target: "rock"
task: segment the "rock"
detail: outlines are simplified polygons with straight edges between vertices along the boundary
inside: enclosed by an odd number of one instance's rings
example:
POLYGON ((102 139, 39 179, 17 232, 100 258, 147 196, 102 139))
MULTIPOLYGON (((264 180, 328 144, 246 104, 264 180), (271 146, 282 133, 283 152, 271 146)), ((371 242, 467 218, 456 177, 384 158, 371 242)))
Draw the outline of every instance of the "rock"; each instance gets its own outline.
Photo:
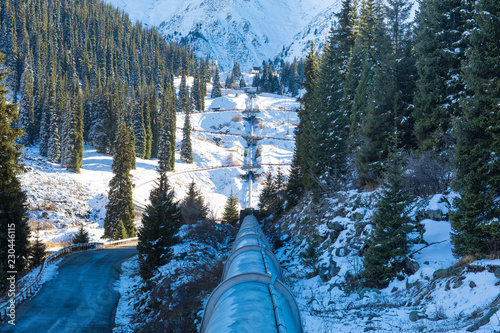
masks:
POLYGON ((420 269, 420 265, 415 261, 411 261, 407 264, 406 269, 406 273, 410 276, 414 274, 420 269))
POLYGON ((459 288, 461 285, 462 287, 463 281, 460 279, 459 279, 454 283, 453 288, 455 289, 459 288))
POLYGON ((337 222, 327 222, 327 226, 328 228, 337 232, 341 232, 341 231, 345 230, 345 228, 341 223, 337 222))
POLYGON ((409 317, 410 321, 415 322, 421 319, 426 319, 428 316, 424 314, 421 314, 417 311, 411 311, 409 315, 409 317))
POLYGON ((319 268, 318 273, 323 282, 327 282, 328 281, 339 273, 340 269, 341 268, 336 266, 336 262, 332 261, 331 261, 330 265, 324 265, 319 268))
POLYGON ((469 285, 471 289, 472 288, 475 288, 477 286, 475 282, 474 281, 470 281, 469 285))
POLYGON ((497 268, 494 272, 494 274, 496 278, 500 279, 500 268, 497 268))
POLYGON ((335 253, 336 256, 339 257, 343 257, 347 256, 350 252, 350 250, 346 247, 348 246, 343 246, 345 247, 336 248, 335 253))
POLYGON ((438 269, 440 270, 436 270, 433 274, 433 278, 434 280, 440 278, 449 276, 449 271, 446 269, 438 269))

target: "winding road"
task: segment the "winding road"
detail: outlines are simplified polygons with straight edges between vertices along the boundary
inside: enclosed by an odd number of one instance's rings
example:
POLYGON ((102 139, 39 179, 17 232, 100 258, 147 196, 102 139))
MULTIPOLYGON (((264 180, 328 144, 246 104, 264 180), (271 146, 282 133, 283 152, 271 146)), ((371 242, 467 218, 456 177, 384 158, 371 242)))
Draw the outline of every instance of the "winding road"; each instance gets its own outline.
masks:
POLYGON ((114 324, 114 317, 119 295, 113 286, 120 276, 120 268, 123 261, 137 253, 136 247, 121 247, 113 249, 105 249, 81 252, 69 255, 60 262, 56 275, 52 280, 45 282, 37 294, 31 299, 21 304, 16 310, 15 326, 7 323, 8 318, 1 323, 0 332, 51 332, 56 333, 111 332, 114 324))

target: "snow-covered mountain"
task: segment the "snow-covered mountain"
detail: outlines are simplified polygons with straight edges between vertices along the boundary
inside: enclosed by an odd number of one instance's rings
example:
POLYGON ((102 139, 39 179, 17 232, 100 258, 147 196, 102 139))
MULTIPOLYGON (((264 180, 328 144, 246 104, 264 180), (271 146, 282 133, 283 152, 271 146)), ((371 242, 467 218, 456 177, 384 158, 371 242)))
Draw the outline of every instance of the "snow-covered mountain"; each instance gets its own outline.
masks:
POLYGON ((340 0, 173 0, 106 0, 111 4, 123 9, 134 20, 138 20, 149 26, 155 26, 166 36, 178 41, 182 40, 191 42, 199 54, 218 59, 222 70, 230 70, 235 59, 241 64, 244 71, 248 71, 251 67, 260 65, 263 60, 271 59, 282 52, 289 58, 300 56, 309 39, 313 39, 317 43, 322 43, 332 23, 333 13, 340 9, 340 0))

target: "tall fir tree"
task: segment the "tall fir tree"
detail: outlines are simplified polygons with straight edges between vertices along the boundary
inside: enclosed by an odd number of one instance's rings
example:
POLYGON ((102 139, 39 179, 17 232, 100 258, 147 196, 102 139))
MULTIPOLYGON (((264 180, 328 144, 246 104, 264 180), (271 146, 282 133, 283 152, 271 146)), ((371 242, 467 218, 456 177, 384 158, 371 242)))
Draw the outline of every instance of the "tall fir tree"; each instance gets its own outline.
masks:
POLYGON ((219 69, 217 66, 213 80, 213 87, 212 89, 211 98, 215 98, 220 97, 222 96, 220 80, 219 73, 219 69))
POLYGON ((181 149, 180 154, 181 160, 187 163, 193 163, 193 157, 191 139, 191 132, 190 113, 188 110, 185 115, 185 119, 183 129, 183 137, 181 143, 181 149))
POLYGON ((22 134, 22 130, 12 128, 13 122, 17 120, 18 114, 16 105, 7 100, 9 92, 5 84, 7 77, 7 69, 4 67, 3 54, 0 54, 0 152, 0 205, 0 288, 4 286, 7 281, 6 271, 13 271, 22 272, 28 265, 30 229, 28 225, 27 196, 22 190, 18 176, 20 169, 19 160, 21 152, 21 146, 16 144, 15 140, 22 134), (15 248, 14 260, 9 260, 9 248, 15 248))
POLYGON ((30 268, 35 268, 39 266, 44 260, 47 254, 47 245, 41 241, 40 237, 39 236, 39 228, 37 228, 37 230, 34 242, 31 243, 30 250, 31 255, 30 262, 30 268))
POLYGON ((342 81, 341 70, 345 60, 340 57, 342 53, 342 41, 341 28, 335 29, 332 27, 320 60, 318 72, 318 86, 314 94, 316 111, 312 116, 312 122, 314 125, 312 150, 311 155, 315 162, 311 167, 311 171, 315 177, 322 178, 326 177, 328 178, 333 177, 340 178, 345 177, 347 171, 348 133, 348 118, 341 104, 343 95, 342 90, 342 81))
POLYGON ((226 202, 224 209, 222 221, 223 223, 228 224, 235 225, 238 221, 239 217, 238 204, 238 200, 231 188, 231 192, 226 202))
POLYGON ((35 141, 35 137, 36 131, 35 124, 34 101, 33 88, 34 90, 34 76, 32 68, 27 64, 22 76, 21 81, 21 98, 19 108, 19 127, 25 132, 20 138, 20 143, 26 146, 34 145, 35 141))
POLYGON ((377 209, 372 218, 372 222, 374 229, 369 241, 369 247, 364 258, 364 268, 361 274, 365 286, 375 288, 385 288, 389 284, 391 280, 403 274, 410 260, 407 235, 411 228, 409 224, 409 208, 410 198, 408 193, 405 175, 400 153, 391 153, 389 170, 387 170, 386 178, 380 198, 377 204, 377 209))
POLYGON ((123 120, 119 126, 115 144, 115 151, 114 151, 112 168, 114 175, 109 184, 110 189, 108 195, 109 201, 106 207, 106 214, 104 222, 104 237, 114 238, 117 227, 120 222, 124 225, 126 232, 129 237, 133 237, 137 234, 134 222, 135 215, 132 194, 133 184, 132 184, 130 172, 134 158, 132 154, 132 145, 129 132, 123 120))
POLYGON ((181 225, 181 210, 174 198, 174 193, 169 184, 167 176, 168 164, 169 162, 166 155, 160 155, 158 162, 158 171, 160 175, 155 187, 150 194, 150 200, 151 204, 147 205, 143 217, 143 224, 138 233, 139 242, 137 248, 139 252, 140 268, 140 273, 143 278, 147 279, 153 276, 154 272, 158 267, 168 263, 173 254, 171 247, 178 242, 177 233, 181 225))
POLYGON ((475 3, 474 10, 474 21, 476 26, 470 31, 467 61, 463 64, 464 79, 470 98, 462 98, 461 103, 464 113, 457 128, 456 165, 458 170, 453 186, 461 195, 453 201, 457 209, 451 216, 453 253, 459 257, 467 254, 481 256, 490 254, 498 256, 500 244, 500 163, 498 157, 500 149, 500 72, 500 2, 493 0, 483 0, 475 3))
POLYGON ((141 101, 135 105, 133 116, 133 126, 135 137, 135 150, 136 156, 142 159, 146 158, 146 133, 144 115, 142 104, 141 101))
POLYGON ((70 117, 71 121, 70 120, 69 145, 70 153, 68 158, 67 167, 71 172, 79 173, 83 163, 84 142, 83 138, 84 128, 83 99, 82 92, 76 80, 74 83, 74 88, 73 105, 70 117))
POLYGON ((183 220, 185 224, 191 224, 207 218, 208 212, 208 208, 204 201, 202 196, 193 179, 189 186, 185 197, 180 204, 183 220))
POLYGON ((438 153, 449 154, 455 144, 456 139, 453 132, 453 124, 461 115, 459 100, 465 90, 461 71, 462 63, 465 59, 466 42, 464 38, 468 25, 469 12, 467 2, 462 0, 422 0, 416 18, 416 31, 415 50, 417 57, 416 65, 418 72, 414 102, 415 106, 415 135, 419 143, 420 151, 434 151, 438 153))
POLYGON ((319 64, 314 43, 311 42, 306 61, 306 65, 304 74, 305 78, 303 85, 306 91, 305 95, 300 99, 302 108, 298 111, 299 123, 295 130, 296 143, 294 163, 297 162, 301 172, 296 175, 302 176, 301 180, 306 188, 310 189, 313 185, 313 179, 312 168, 315 162, 312 155, 315 137, 314 120, 317 110, 314 95, 318 86, 318 80, 319 64))
POLYGON ((81 224, 79 229, 78 232, 75 233, 72 239, 73 244, 76 244, 89 243, 90 239, 89 231, 84 228, 83 224, 81 224))

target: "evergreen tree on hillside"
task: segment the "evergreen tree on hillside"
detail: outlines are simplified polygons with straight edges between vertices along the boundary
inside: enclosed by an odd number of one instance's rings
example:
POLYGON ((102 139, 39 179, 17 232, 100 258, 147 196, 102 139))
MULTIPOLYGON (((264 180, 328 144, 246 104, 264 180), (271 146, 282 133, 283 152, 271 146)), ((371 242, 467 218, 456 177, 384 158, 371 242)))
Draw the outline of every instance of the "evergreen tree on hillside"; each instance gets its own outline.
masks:
POLYGON ((187 84, 186 77, 185 73, 183 73, 181 79, 181 83, 179 87, 178 97, 177 98, 177 102, 178 110, 184 113, 187 107, 186 102, 189 96, 187 84))
POLYGON ((82 224, 79 229, 77 233, 75 233, 72 239, 73 244, 80 244, 89 243, 90 239, 90 237, 89 233, 83 226, 83 224, 82 224))
POLYGON ((118 240, 130 238, 125 228, 122 220, 121 220, 119 221, 113 236, 113 240, 118 240))
POLYGON ((132 144, 129 132, 123 120, 119 126, 115 144, 115 151, 114 151, 112 168, 114 175, 109 184, 110 189, 108 195, 109 201, 106 207, 106 214, 104 222, 104 237, 114 238, 119 222, 123 223, 126 232, 129 237, 134 237, 136 233, 134 222, 135 215, 132 194, 133 185, 130 178, 130 172, 134 158, 132 154, 132 144))
POLYGON ((13 271, 22 272, 26 267, 28 263, 30 230, 28 224, 26 194, 22 191, 20 182, 17 177, 19 173, 19 160, 21 152, 21 146, 15 144, 15 141, 22 133, 21 129, 12 129, 13 122, 17 120, 17 108, 15 104, 10 103, 7 99, 8 92, 7 88, 3 83, 7 78, 7 71, 3 64, 3 54, 0 55, 0 152, 0 203, 0 289, 6 282, 6 271, 13 271), (12 237, 9 233, 14 236, 15 244, 15 264, 8 260, 9 252, 12 237))
POLYGON ((34 145, 35 141, 36 130, 35 125, 34 100, 33 92, 34 86, 34 77, 33 72, 30 66, 26 64, 26 67, 23 73, 21 80, 21 86, 20 90, 21 94, 21 99, 19 103, 19 127, 25 132, 20 138, 20 143, 26 146, 34 145))
POLYGON ((138 233, 139 242, 137 248, 139 252, 140 268, 140 273, 143 278, 147 279, 153 276, 154 272, 158 267, 166 264, 171 258, 173 253, 171 247, 179 241, 176 235, 181 225, 181 211, 179 205, 174 199, 174 193, 169 184, 168 179, 166 174, 168 169, 168 161, 163 156, 158 159, 158 172, 161 174, 155 188, 150 192, 150 200, 151 204, 147 205, 143 217, 143 224, 138 233))
POLYGON ((211 98, 215 98, 223 96, 222 95, 220 82, 219 71, 218 67, 217 66, 213 80, 213 87, 211 95, 211 98))
POLYGON ((152 148, 153 144, 153 137, 151 123, 151 106, 147 87, 143 102, 142 107, 143 116, 145 132, 145 142, 144 159, 151 159, 152 148))
POLYGON ((134 109, 133 118, 133 126, 135 137, 135 152, 137 157, 144 159, 146 155, 146 130, 144 124, 145 123, 143 109, 141 103, 137 103, 134 109))
POLYGON ((43 261, 47 254, 47 246, 40 239, 38 229, 37 227, 37 232, 35 237, 35 241, 31 244, 30 249, 31 256, 30 261, 30 268, 35 268, 39 266, 43 261))
POLYGON ((301 99, 301 109, 298 111, 299 123, 295 130, 296 144, 296 158, 301 171, 300 175, 303 176, 302 181, 307 189, 313 187, 313 176, 312 169, 315 163, 312 148, 315 144, 315 125, 314 120, 316 116, 317 108, 316 102, 314 95, 318 86, 318 79, 319 65, 314 43, 311 42, 306 61, 306 65, 304 73, 305 79, 303 86, 306 92, 301 99))
POLYGON ((299 83, 300 77, 298 71, 298 65, 297 60, 295 57, 291 67, 291 73, 289 83, 288 90, 291 95, 295 97, 299 94, 299 83))
POLYGON ((180 154, 181 156, 181 160, 187 163, 193 163, 193 158, 191 140, 191 130, 190 117, 190 113, 188 110, 185 115, 185 119, 183 129, 183 137, 181 143, 181 150, 180 154))
POLYGON ((499 81, 500 71, 500 2, 493 0, 484 0, 474 3, 474 21, 476 25, 470 32, 469 40, 470 44, 467 51, 468 59, 464 64, 464 81, 472 97, 461 99, 464 114, 457 128, 457 137, 456 155, 457 174, 453 187, 462 195, 453 202, 458 209, 451 214, 453 253, 458 256, 467 255, 486 255, 491 254, 498 256, 500 245, 500 175, 500 164, 498 158, 500 147, 500 85, 499 81))
POLYGON ((263 185, 263 189, 259 196, 259 206, 260 216, 263 218, 273 215, 275 219, 279 215, 283 212, 283 207, 285 200, 285 194, 286 184, 283 173, 280 167, 279 167, 275 176, 271 171, 265 173, 266 178, 263 185))
POLYGON ((242 75, 241 71, 241 67, 239 63, 239 62, 236 61, 235 63, 234 61, 232 73, 234 78, 234 80, 239 80, 242 75))
POLYGON ((205 203, 203 198, 193 179, 189 186, 187 191, 186 196, 181 203, 181 212, 185 224, 197 223, 196 222, 207 218, 208 212, 208 208, 205 203))
POLYGON ((467 2, 462 0, 422 0, 416 18, 416 31, 415 50, 417 57, 416 65, 419 79, 416 84, 415 99, 415 133, 421 151, 433 150, 439 153, 448 152, 453 148, 455 141, 453 130, 453 122, 462 115, 458 101, 465 90, 461 71, 462 63, 465 59, 466 42, 464 38, 468 24, 469 12, 467 2))
POLYGON ((234 195, 232 190, 231 188, 231 192, 225 205, 222 222, 226 224, 229 224, 234 225, 238 222, 239 218, 238 201, 237 197, 234 195))
POLYGON ((316 111, 312 116, 312 123, 314 124, 313 141, 311 145, 312 152, 310 154, 314 159, 314 163, 311 167, 311 171, 315 177, 340 177, 345 176, 347 169, 348 117, 342 109, 342 79, 340 69, 343 65, 344 59, 338 56, 341 54, 341 42, 340 29, 336 31, 333 27, 325 45, 318 69, 318 86, 315 92, 315 103, 316 111))
POLYGON ((302 181, 302 177, 298 161, 297 160, 297 150, 296 147, 293 155, 292 164, 288 181, 286 185, 285 196, 287 204, 286 206, 286 210, 290 209, 297 205, 305 190, 302 181))
POLYGON ((273 202, 274 195, 276 191, 275 188, 275 184, 273 174, 271 171, 265 172, 265 179, 263 183, 263 187, 261 192, 259 196, 259 214, 261 218, 265 218, 272 214, 271 209, 273 202))
POLYGON ((386 174, 386 178, 381 195, 377 205, 377 209, 372 218, 372 222, 374 229, 369 241, 370 246, 365 254, 364 263, 364 268, 361 274, 365 286, 375 288, 385 288, 393 278, 400 276, 407 266, 409 261, 409 247, 407 238, 407 234, 412 229, 409 225, 409 211, 408 207, 410 200, 407 190, 406 180, 400 154, 392 153, 389 163, 390 167, 386 174))
POLYGON ((240 88, 244 88, 246 87, 246 83, 244 78, 242 75, 239 83, 240 88))
POLYGON ((78 174, 83 163, 84 142, 83 137, 84 127, 83 116, 84 118, 83 109, 83 95, 76 81, 74 85, 75 92, 73 98, 73 105, 70 117, 69 130, 69 140, 68 144, 69 154, 67 164, 67 169, 78 174))

